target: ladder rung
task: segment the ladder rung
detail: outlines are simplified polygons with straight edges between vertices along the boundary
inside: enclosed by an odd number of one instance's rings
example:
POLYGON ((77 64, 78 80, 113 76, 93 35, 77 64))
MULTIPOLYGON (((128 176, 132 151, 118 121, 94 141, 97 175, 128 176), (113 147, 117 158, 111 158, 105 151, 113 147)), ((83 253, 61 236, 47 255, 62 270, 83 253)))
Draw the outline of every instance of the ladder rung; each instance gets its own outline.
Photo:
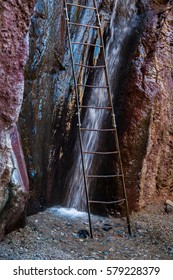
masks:
POLYGON ((89 131, 102 132, 109 132, 117 130, 115 129, 117 128, 109 129, 94 129, 84 128, 80 128, 80 130, 85 131, 89 131))
POLYGON ((97 110, 101 109, 110 110, 113 108, 111 107, 103 107, 89 106, 85 106, 83 105, 78 108, 82 108, 95 109, 99 109, 97 110))
POLYGON ((74 63, 75 65, 87 68, 94 68, 92 69, 97 68, 104 68, 107 66, 103 65, 99 65, 93 66, 89 65, 85 65, 77 63, 74 63))
POLYGON ((87 85, 81 84, 77 84, 77 86, 87 87, 92 88, 109 88, 109 86, 97 86, 87 85))
POLYGON ((95 26, 82 24, 71 22, 68 21, 68 24, 73 25, 86 27, 98 29, 101 28, 99 26, 95 26))
POLYGON ((92 46, 101 48, 104 46, 100 45, 88 43, 84 43, 78 42, 73 41, 75 42, 70 42, 71 44, 75 44, 88 46, 92 46))
POLYGON ((86 175, 86 178, 108 178, 121 177, 124 175, 120 174, 118 175, 86 175))
POLYGON ((120 203, 125 201, 125 199, 122 199, 114 201, 107 202, 109 201, 96 201, 90 200, 89 203, 103 204, 113 204, 120 203))
POLYGON ((88 6, 81 5, 77 4, 69 3, 67 2, 66 4, 70 6, 74 6, 78 7, 83 8, 94 10, 96 10, 96 8, 88 6))
POLYGON ((83 151, 83 154, 92 154, 101 155, 105 155, 118 154, 119 152, 118 151, 106 152, 93 152, 87 151, 83 151))

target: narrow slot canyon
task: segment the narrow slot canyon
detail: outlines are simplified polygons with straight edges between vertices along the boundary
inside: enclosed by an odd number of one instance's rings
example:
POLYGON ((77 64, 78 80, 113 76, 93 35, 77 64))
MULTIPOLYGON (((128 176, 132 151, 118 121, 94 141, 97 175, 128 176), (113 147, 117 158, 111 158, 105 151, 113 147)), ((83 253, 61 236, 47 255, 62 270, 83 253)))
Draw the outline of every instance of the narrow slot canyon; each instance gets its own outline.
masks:
POLYGON ((66 15, 63 0, 8 0, 0 3, 1 26, 0 43, 1 56, 0 61, 1 80, 0 91, 0 241, 0 259, 133 259, 173 259, 173 250, 171 239, 171 231, 173 224, 173 210, 171 203, 165 207, 165 201, 173 202, 173 97, 172 93, 173 81, 173 71, 172 67, 173 57, 173 0, 96 0, 100 20, 101 40, 98 30, 91 27, 98 25, 96 10, 79 7, 93 7, 94 0, 70 0, 66 15), (80 127, 84 154, 84 163, 87 180, 87 190, 91 201, 120 201, 124 195, 121 177, 121 169, 113 132, 98 132, 98 130, 110 129, 112 124, 112 112, 114 112, 120 150, 132 231, 132 236, 129 236, 126 223, 126 211, 125 204, 100 204, 92 203, 90 208, 94 239, 90 239, 88 226, 87 209, 79 134, 80 127), (67 25, 67 15, 70 22, 75 22, 79 25, 69 24, 76 82, 74 78, 67 25), (109 78, 108 85, 104 67, 105 61, 109 78), (112 104, 107 93, 107 88, 110 88, 112 104), (40 246, 44 247, 39 253, 33 252, 40 246), (84 255, 80 252, 85 243, 84 255), (101 49, 105 49, 105 60, 103 54, 101 49), (76 95, 76 83, 79 87, 76 95), (89 132, 83 128, 92 128, 89 132), (144 248, 141 246, 144 238, 144 248), (103 178, 106 173, 109 177, 103 178))

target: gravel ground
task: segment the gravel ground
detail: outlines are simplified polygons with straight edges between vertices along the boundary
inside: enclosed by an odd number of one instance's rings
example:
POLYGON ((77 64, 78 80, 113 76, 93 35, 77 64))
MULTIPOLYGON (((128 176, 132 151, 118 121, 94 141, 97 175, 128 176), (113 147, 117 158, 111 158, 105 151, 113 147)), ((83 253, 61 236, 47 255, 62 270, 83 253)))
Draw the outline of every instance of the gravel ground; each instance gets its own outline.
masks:
POLYGON ((105 218, 97 216, 92 216, 94 240, 87 236, 88 225, 86 216, 82 214, 77 217, 74 215, 68 215, 56 208, 28 217, 27 227, 13 232, 4 237, 0 245, 0 259, 11 260, 25 260, 29 259, 33 260, 72 259, 93 259, 102 260, 107 259, 112 260, 127 259, 166 259, 173 260, 173 210, 169 214, 165 212, 163 203, 158 205, 149 206, 140 212, 131 214, 132 237, 127 234, 126 219, 105 218))

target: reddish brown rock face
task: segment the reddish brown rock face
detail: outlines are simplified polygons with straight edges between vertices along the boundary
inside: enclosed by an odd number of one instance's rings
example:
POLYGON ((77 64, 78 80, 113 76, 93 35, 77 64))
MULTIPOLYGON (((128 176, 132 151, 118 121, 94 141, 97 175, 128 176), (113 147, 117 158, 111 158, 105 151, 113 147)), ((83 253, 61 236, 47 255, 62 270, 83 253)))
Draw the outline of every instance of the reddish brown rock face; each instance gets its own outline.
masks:
POLYGON ((152 84, 157 91, 152 101, 150 124, 148 134, 147 151, 143 163, 141 174, 140 190, 141 188, 139 204, 142 206, 151 203, 153 199, 164 199, 173 196, 173 124, 173 96, 172 92, 173 84, 172 66, 173 58, 173 7, 169 6, 167 8, 163 6, 159 14, 155 15, 157 21, 151 26, 157 30, 155 34, 157 40, 155 43, 155 50, 151 63, 150 71, 146 72, 146 81, 152 90, 152 84))
POLYGON ((123 107, 125 111, 124 130, 121 141, 125 173, 128 176, 126 180, 128 188, 128 196, 131 209, 136 209, 151 203, 156 200, 163 200, 173 195, 173 156, 172 129, 173 117, 172 113, 173 103, 172 89, 173 85, 172 67, 173 45, 173 35, 172 31, 173 23, 173 9, 170 3, 165 5, 168 1, 146 1, 144 28, 140 41, 131 63, 126 84, 126 93, 123 107))
MULTIPOLYGON (((13 133, 18 140, 15 145, 14 151, 11 145, 11 127, 13 127, 18 118, 23 98, 24 76, 24 67, 27 55, 27 42, 26 35, 29 27, 29 23, 34 1, 27 1, 11 0, 9 1, 1 1, 0 6, 0 22, 1 26, 0 41, 0 49, 1 53, 0 62, 0 75, 1 79, 0 86, 0 225, 0 238, 2 237, 4 229, 10 225, 14 224, 16 220, 20 215, 24 208, 26 200, 26 194, 28 186, 26 171, 20 174, 18 163, 18 159, 22 156, 22 152, 17 131, 15 127, 13 133), (16 147, 18 151, 16 155, 16 147)), ((23 160, 23 169, 25 169, 25 164, 23 160)))

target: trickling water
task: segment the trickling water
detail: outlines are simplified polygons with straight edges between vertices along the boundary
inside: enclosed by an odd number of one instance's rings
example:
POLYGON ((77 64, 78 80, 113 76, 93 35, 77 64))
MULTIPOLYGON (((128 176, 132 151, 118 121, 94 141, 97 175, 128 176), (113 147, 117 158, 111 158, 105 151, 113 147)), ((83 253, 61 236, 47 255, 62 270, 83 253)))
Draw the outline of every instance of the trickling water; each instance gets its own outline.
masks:
MULTIPOLYGON (((110 81, 110 85, 115 84, 116 77, 119 66, 121 62, 121 58, 120 56, 122 47, 124 42, 128 37, 133 29, 135 25, 135 16, 136 8, 135 6, 136 0, 120 0, 122 1, 115 0, 114 7, 111 19, 110 26, 110 36, 107 42, 106 47, 106 59, 108 72, 110 81)), ((66 194, 65 203, 67 207, 73 207, 79 210, 84 211, 86 210, 86 198, 84 190, 84 185, 81 161, 81 158, 79 142, 78 140, 75 146, 75 161, 72 167, 67 176, 66 186, 68 186, 66 194)), ((95 128, 106 128, 104 122, 106 118, 108 113, 104 110, 87 110, 84 119, 82 123, 82 127, 95 128)), ((99 138, 100 134, 97 132, 82 132, 83 146, 83 151, 97 151, 99 138)), ((87 105, 90 106, 109 106, 107 95, 103 90, 97 89, 93 89, 90 93, 90 98, 87 105)), ((106 84, 104 71, 99 71, 94 78, 93 85, 105 86, 106 84)), ((85 169, 87 174, 94 174, 92 166, 93 159, 93 155, 85 155, 85 169)), ((88 182, 88 187, 90 187, 91 182, 92 181, 88 182)))

